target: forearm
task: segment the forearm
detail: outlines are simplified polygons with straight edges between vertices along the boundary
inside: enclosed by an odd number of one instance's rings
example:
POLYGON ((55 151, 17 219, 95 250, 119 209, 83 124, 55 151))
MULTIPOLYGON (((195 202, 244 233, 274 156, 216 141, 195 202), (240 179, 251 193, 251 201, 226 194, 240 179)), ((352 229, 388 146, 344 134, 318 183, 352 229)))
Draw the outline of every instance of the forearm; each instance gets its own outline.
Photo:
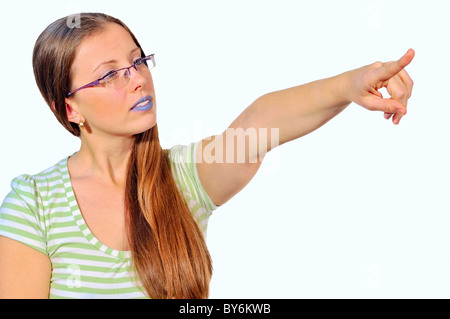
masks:
MULTIPOLYGON (((266 129, 269 134, 278 128, 278 143, 275 143, 270 137, 266 138, 267 142, 266 150, 260 148, 259 153, 254 146, 250 146, 249 153, 250 157, 258 155, 264 156, 265 151, 269 152, 272 148, 305 135, 315 130, 323 125, 345 109, 350 103, 345 97, 347 73, 344 73, 339 75, 298 86, 266 94, 260 97, 245 110, 229 127, 235 127, 262 129, 266 129)), ((258 146, 262 142, 258 140, 258 146)))

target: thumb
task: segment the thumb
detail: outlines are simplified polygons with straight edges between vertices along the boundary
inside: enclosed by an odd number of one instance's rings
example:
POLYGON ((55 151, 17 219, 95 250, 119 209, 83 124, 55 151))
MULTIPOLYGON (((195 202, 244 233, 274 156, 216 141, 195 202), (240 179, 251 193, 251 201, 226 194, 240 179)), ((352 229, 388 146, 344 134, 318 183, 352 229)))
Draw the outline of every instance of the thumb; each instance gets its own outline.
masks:
POLYGON ((380 68, 379 75, 380 80, 387 80, 393 77, 397 74, 409 64, 413 59, 415 55, 415 51, 413 49, 409 49, 399 60, 390 62, 384 63, 383 67, 380 68))
POLYGON ((403 104, 396 100, 392 98, 386 99, 381 98, 378 101, 376 109, 390 114, 399 113, 402 115, 406 115, 406 108, 403 104))

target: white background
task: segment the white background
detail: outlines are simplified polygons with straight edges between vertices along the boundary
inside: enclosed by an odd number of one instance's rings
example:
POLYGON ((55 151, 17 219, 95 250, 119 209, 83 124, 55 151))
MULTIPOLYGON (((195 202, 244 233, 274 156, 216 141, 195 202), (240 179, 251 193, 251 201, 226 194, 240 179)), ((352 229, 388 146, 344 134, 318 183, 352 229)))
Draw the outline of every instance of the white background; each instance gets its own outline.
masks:
POLYGON ((34 42, 46 26, 60 17, 82 11, 99 11, 118 17, 130 27, 147 53, 156 53, 157 67, 153 70, 158 106, 158 122, 161 144, 165 148, 198 140, 209 135, 221 133, 243 110, 262 94, 330 76, 377 61, 390 61, 399 58, 410 47, 415 49, 416 57, 407 70, 416 84, 405 116, 398 127, 383 119, 383 114, 368 111, 354 104, 320 129, 304 137, 281 146, 268 154, 259 172, 246 188, 215 212, 208 227, 208 242, 215 267, 210 298, 450 298, 449 215, 449 107, 448 96, 450 9, 448 1, 243 1, 218 1, 2 1, 0 5, 1 63, 0 87, 2 100, 0 110, 1 161, 0 172, 0 198, 6 196, 12 178, 23 173, 36 174, 79 149, 79 140, 71 135, 57 122, 42 99, 34 81, 31 58, 34 42))

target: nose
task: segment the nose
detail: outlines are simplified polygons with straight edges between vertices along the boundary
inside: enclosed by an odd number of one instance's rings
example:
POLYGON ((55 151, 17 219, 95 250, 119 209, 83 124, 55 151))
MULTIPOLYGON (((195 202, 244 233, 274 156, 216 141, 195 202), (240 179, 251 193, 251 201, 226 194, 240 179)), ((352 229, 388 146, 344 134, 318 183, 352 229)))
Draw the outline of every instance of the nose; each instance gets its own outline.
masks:
POLYGON ((140 72, 134 67, 133 66, 128 69, 128 72, 129 86, 132 91, 135 91, 141 88, 146 85, 147 80, 145 76, 145 75, 140 72))

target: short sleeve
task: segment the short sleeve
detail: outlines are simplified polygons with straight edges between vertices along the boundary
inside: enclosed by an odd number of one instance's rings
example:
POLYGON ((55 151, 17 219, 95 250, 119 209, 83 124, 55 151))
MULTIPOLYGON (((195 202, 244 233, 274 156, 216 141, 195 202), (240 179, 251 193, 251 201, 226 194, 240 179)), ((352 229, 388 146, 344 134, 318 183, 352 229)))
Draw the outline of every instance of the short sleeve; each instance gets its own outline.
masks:
POLYGON ((203 232, 206 230, 206 224, 208 219, 214 210, 218 208, 210 198, 204 189, 199 179, 196 165, 195 156, 197 147, 200 143, 200 141, 184 145, 174 145, 169 151, 169 157, 174 178, 178 186, 184 195, 195 220, 196 220, 203 232))
POLYGON ((33 179, 28 175, 22 175, 13 179, 11 183, 11 190, 4 200, 0 208, 0 236, 11 238, 27 245, 43 253, 47 254, 45 224, 41 216, 39 207, 42 206, 37 187, 33 179))

